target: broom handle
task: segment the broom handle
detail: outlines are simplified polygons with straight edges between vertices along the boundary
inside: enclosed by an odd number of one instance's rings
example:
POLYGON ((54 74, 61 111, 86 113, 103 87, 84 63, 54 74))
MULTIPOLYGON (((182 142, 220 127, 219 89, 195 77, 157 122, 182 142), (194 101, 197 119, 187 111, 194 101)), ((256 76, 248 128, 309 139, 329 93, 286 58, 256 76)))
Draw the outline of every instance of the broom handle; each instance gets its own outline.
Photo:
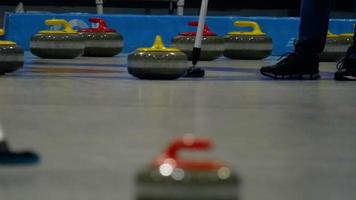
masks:
POLYGON ((197 48, 201 48, 203 34, 205 22, 206 20, 207 11, 208 7, 208 0, 202 0, 202 2, 200 12, 198 27, 196 37, 195 43, 194 47, 197 48))
POLYGON ((202 42, 203 34, 206 18, 208 6, 208 0, 202 0, 198 25, 195 41, 195 42, 192 54, 192 63, 194 67, 197 64, 200 57, 202 42))

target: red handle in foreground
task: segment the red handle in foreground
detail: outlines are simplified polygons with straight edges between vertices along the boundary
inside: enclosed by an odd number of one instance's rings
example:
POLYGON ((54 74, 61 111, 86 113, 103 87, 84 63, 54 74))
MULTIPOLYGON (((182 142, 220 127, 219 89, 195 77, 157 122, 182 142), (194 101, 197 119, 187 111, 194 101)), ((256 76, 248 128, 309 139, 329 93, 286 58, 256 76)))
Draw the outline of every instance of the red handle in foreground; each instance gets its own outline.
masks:
POLYGON ((198 170, 202 171, 211 170, 217 170, 225 166, 222 162, 215 161, 211 160, 202 161, 192 160, 188 160, 179 158, 179 151, 186 150, 190 150, 205 151, 210 149, 214 146, 211 140, 205 138, 184 137, 178 138, 173 140, 162 154, 157 157, 154 161, 153 166, 158 167, 166 163, 171 165, 175 168, 179 168, 189 170, 198 170))

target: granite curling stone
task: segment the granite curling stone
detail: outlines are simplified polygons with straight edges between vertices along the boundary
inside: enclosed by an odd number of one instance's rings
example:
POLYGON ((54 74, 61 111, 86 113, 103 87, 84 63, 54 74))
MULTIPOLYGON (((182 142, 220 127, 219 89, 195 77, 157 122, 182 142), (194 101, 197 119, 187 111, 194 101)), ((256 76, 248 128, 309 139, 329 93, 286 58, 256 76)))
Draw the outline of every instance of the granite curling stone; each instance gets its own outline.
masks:
POLYGON ((128 55, 128 73, 140 79, 163 80, 170 80, 179 78, 183 76, 187 71, 189 69, 186 55, 178 49, 174 48, 166 48, 164 45, 160 36, 156 36, 154 44, 151 48, 140 48, 128 55))
MULTIPOLYGON (((10 41, 1 41, 0 39, 0 75, 13 72, 17 70, 23 66, 24 62, 24 53, 23 49, 14 42, 10 41)), ((5 34, 4 30, 0 29, 0 36, 4 35, 5 34)))
POLYGON ((350 46, 352 45, 353 41, 353 33, 349 33, 337 35, 332 33, 329 31, 328 33, 326 42, 324 50, 320 55, 320 60, 323 61, 336 61, 342 58, 345 54, 350 46))
POLYGON ((211 140, 203 138, 196 138, 193 136, 183 136, 185 137, 175 139, 171 142, 165 151, 160 155, 147 167, 138 173, 136 179, 136 200, 212 200, 216 199, 223 200, 239 200, 238 188, 240 183, 240 177, 230 168, 223 163, 218 161, 210 160, 206 161, 188 160, 178 157, 179 150, 208 150, 213 147, 211 140))
POLYGON ((225 43, 225 47, 224 56, 231 59, 237 59, 256 60, 263 59, 271 55, 273 47, 273 43, 272 38, 263 33, 258 23, 251 21, 237 21, 233 24, 238 27, 248 27, 252 28, 252 32, 231 32, 224 36, 225 43))
POLYGON ((96 57, 111 57, 115 56, 121 52, 123 48, 123 36, 115 30, 108 28, 106 23, 103 19, 97 18, 91 18, 88 20, 94 24, 96 28, 80 29, 79 34, 83 36, 85 40, 85 50, 83 56, 96 57))
POLYGON ((64 30, 45 30, 41 31, 33 36, 32 35, 31 42, 31 50, 32 54, 42 58, 59 59, 70 59, 75 58, 80 56, 84 54, 85 45, 84 38, 75 31, 72 27, 70 23, 65 20, 61 19, 53 19, 49 20, 45 20, 45 24, 49 26, 62 26, 64 30))
MULTIPOLYGON (((204 61, 211 61, 216 59, 222 56, 224 51, 224 39, 216 34, 210 31, 209 27, 205 24, 203 34, 201 51, 200 58, 199 60, 204 61)), ((174 37, 172 43, 171 47, 177 48, 183 51, 187 55, 189 60, 192 60, 192 53, 196 37, 196 32, 184 32, 177 35, 179 36, 174 37)), ((198 22, 191 22, 187 25, 194 27, 198 26, 198 22)))

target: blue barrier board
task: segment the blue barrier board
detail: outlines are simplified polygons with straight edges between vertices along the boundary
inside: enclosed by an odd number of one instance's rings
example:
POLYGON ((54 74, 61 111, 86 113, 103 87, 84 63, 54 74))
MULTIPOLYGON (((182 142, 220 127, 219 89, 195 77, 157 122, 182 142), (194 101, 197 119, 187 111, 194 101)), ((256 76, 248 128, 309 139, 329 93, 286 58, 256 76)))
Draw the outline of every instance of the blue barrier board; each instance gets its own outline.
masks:
MULTIPOLYGON (((195 30, 186 24, 190 21, 197 20, 198 16, 192 16, 148 15, 101 15, 100 17, 106 20, 109 27, 116 29, 124 36, 124 41, 125 45, 124 52, 130 52, 139 47, 151 46, 154 39, 157 34, 162 36, 167 46, 169 46, 173 37, 182 32, 195 30)), ((237 20, 251 20, 259 23, 263 31, 273 38, 274 47, 272 55, 277 56, 293 50, 293 43, 298 34, 299 18, 273 17, 249 17, 227 16, 218 17, 207 17, 207 23, 212 31, 222 36, 231 31, 240 30, 232 24, 237 20)), ((5 26, 6 32, 5 39, 15 41, 28 51, 30 42, 31 36, 41 30, 49 29, 44 23, 45 19, 59 18, 68 20, 77 29, 92 26, 87 20, 91 17, 99 17, 99 16, 91 14, 73 13, 60 14, 44 13, 27 13, 23 14, 11 13, 7 13, 5 17, 5 26)), ((353 32, 353 25, 356 21, 352 19, 332 19, 330 25, 330 30, 336 34, 340 33, 353 32)))

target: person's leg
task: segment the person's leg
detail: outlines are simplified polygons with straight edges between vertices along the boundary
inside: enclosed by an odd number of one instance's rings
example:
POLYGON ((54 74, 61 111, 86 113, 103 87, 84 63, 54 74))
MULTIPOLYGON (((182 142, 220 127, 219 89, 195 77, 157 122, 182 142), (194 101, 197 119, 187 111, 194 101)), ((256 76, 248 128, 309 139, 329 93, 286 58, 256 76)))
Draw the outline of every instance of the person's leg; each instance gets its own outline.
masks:
POLYGON ((261 67, 261 72, 263 75, 277 79, 293 79, 297 78, 302 79, 316 79, 320 78, 319 71, 319 59, 318 55, 323 51, 327 34, 330 14, 330 0, 302 0, 301 11, 301 20, 299 38, 295 48, 295 52, 290 54, 285 59, 272 66, 261 67))
POLYGON ((330 4, 331 4, 330 0, 303 0, 301 7, 301 20, 299 34, 299 38, 297 43, 295 47, 295 51, 300 54, 305 55, 318 55, 322 52, 324 48, 328 30, 329 25, 330 9, 330 4))

